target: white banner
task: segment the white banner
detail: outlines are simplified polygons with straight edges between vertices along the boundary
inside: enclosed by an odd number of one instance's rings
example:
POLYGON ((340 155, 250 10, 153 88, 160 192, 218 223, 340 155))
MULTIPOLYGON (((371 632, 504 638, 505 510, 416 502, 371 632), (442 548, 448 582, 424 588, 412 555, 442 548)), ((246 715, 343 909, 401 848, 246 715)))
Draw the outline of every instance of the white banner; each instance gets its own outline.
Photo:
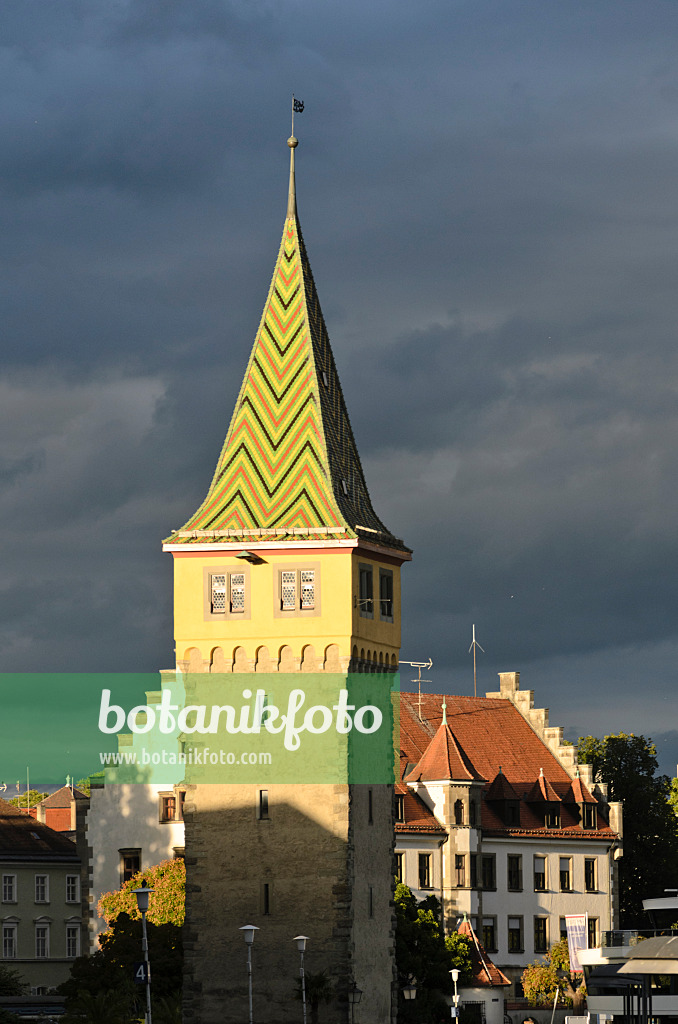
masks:
POLYGON ((567 938, 571 972, 582 972, 582 968, 578 957, 578 950, 588 948, 588 913, 574 915, 566 915, 567 938))

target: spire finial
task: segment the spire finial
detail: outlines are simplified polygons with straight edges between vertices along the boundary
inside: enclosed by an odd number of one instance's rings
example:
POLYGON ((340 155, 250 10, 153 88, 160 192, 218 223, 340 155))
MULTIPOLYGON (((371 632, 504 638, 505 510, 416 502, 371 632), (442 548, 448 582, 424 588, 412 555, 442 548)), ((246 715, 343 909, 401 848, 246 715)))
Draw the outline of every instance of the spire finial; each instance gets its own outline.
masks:
POLYGON ((295 155, 294 151, 298 144, 298 140, 293 135, 286 141, 290 149, 290 172, 288 197, 287 218, 296 218, 297 213, 296 206, 295 168, 295 155))
POLYGON ((442 723, 443 725, 447 725, 446 707, 447 707, 445 700, 443 700, 442 707, 442 723))

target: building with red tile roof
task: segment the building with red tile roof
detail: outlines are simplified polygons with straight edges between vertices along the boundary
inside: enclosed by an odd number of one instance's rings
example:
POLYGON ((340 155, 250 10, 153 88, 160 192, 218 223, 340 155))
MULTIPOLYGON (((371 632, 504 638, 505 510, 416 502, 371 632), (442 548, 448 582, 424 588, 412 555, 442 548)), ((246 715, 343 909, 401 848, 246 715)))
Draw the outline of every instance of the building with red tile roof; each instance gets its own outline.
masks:
POLYGON ((396 787, 396 853, 399 876, 420 898, 433 892, 441 898, 447 931, 455 930, 464 914, 505 975, 516 981, 527 964, 561 937, 567 914, 589 912, 589 940, 593 945, 602 931, 616 927, 616 862, 622 852, 621 805, 607 802, 606 786, 593 783, 590 766, 577 764, 575 747, 563 743, 562 729, 548 725, 548 710, 535 708, 532 692, 519 689, 519 673, 501 673, 499 691, 482 697, 401 693, 400 710, 400 778, 396 787))

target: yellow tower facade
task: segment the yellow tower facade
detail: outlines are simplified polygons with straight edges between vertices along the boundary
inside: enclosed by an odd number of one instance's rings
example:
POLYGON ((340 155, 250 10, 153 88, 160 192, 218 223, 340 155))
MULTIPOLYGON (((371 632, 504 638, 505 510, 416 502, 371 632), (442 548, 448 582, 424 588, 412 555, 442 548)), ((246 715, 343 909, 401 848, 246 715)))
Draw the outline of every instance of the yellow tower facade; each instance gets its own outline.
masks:
MULTIPOLYGON (((335 680, 337 694, 351 675, 374 675, 374 686, 383 689, 397 669, 400 643, 400 569, 411 553, 383 524, 372 507, 298 221, 295 182, 295 138, 291 139, 287 214, 270 289, 228 432, 207 497, 193 516, 163 543, 174 559, 175 634, 178 671, 194 681, 192 701, 207 693, 229 701, 250 677, 252 690, 275 691, 275 677, 335 680)), ((255 1003, 265 1004, 267 1024, 298 1019, 300 1005, 294 1001, 295 953, 292 936, 308 934, 307 970, 326 976, 329 1002, 323 1013, 327 1022, 391 1021, 393 1013, 393 804, 391 787, 379 779, 356 785, 348 773, 330 783, 221 782, 190 786, 185 805, 188 883, 186 960, 188 977, 184 1013, 186 1024, 244 1020, 248 996, 241 926, 256 925, 252 979, 255 1003)))

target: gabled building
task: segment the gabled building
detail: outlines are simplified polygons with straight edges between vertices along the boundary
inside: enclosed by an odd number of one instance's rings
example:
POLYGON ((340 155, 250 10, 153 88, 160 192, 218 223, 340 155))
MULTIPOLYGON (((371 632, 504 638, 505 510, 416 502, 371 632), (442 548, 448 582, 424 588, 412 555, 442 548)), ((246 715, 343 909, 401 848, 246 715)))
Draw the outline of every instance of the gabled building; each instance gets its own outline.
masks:
POLYGON ((518 979, 525 965, 550 947, 565 931, 565 916, 588 911, 589 945, 596 946, 602 932, 614 927, 617 919, 616 861, 622 852, 621 805, 608 803, 605 785, 593 785, 588 765, 577 766, 575 748, 562 743, 562 730, 548 725, 548 712, 534 707, 533 692, 520 690, 518 673, 502 673, 500 691, 481 698, 440 695, 401 694, 401 778, 396 790, 396 859, 401 878, 420 898, 432 891, 441 897, 447 930, 453 930, 465 914, 487 950, 510 979, 518 979))
POLYGON ((45 993, 66 979, 73 959, 80 955, 82 926, 81 885, 81 862, 74 842, 0 798, 0 919, 2 946, 0 952, 2 960, 16 969, 35 994, 45 993))
POLYGON ((70 837, 74 839, 79 825, 84 823, 84 819, 89 805, 89 798, 86 794, 75 787, 64 786, 30 809, 29 813, 37 820, 45 824, 50 828, 63 833, 69 833, 70 837))

